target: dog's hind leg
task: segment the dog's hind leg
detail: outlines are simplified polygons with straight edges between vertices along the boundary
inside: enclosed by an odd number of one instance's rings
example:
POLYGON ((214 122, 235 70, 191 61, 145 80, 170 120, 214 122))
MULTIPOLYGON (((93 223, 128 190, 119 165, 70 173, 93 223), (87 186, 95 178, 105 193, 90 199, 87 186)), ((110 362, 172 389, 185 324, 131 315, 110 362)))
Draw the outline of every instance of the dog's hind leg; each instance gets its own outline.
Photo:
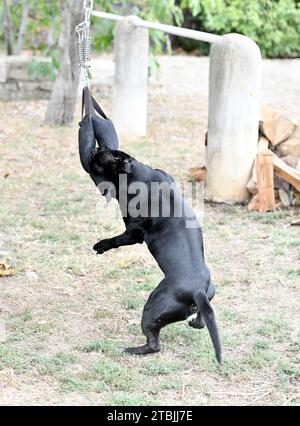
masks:
POLYGON ((151 313, 152 307, 151 294, 144 308, 142 320, 142 330, 147 340, 146 344, 142 346, 138 347, 130 347, 125 349, 124 352, 134 355, 144 355, 160 351, 159 335, 161 326, 159 319, 155 321, 151 313))
MULTIPOLYGON (((205 323, 203 318, 199 310, 198 309, 197 316, 188 322, 189 326, 190 326, 197 329, 201 329, 205 327, 205 323)), ((211 301, 215 295, 216 288, 214 283, 211 281, 210 280, 209 286, 207 290, 207 297, 209 301, 211 301)))
POLYGON ((168 324, 186 319, 188 315, 187 312, 186 305, 176 300, 167 292, 160 286, 152 292, 144 308, 142 320, 142 330, 147 339, 147 343, 145 345, 138 347, 134 347, 125 349, 125 352, 136 355, 144 355, 160 351, 159 333, 161 328, 168 324))
POLYGON ((205 323, 200 312, 198 310, 197 315, 197 316, 188 322, 189 326, 190 326, 196 329, 201 329, 205 327, 205 323))
POLYGON ((207 295, 208 300, 210 301, 214 298, 216 291, 216 287, 213 281, 210 280, 209 286, 206 293, 207 295))
POLYGON ((143 331, 147 339, 147 343, 144 345, 137 347, 131 347, 124 349, 124 352, 133 355, 145 355, 157 352, 161 351, 160 350, 159 336, 160 328, 144 329, 143 327, 143 331))

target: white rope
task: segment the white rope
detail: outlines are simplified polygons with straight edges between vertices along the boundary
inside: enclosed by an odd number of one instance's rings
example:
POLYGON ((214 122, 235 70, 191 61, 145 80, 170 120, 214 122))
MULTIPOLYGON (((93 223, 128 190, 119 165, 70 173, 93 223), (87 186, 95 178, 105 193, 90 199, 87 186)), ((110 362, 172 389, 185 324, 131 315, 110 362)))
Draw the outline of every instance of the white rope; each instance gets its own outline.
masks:
POLYGON ((92 13, 93 7, 93 0, 84 0, 85 20, 76 26, 77 38, 77 43, 76 41, 77 48, 79 65, 81 69, 81 81, 84 88, 89 86, 89 75, 91 56, 91 48, 90 25, 90 21, 92 13))

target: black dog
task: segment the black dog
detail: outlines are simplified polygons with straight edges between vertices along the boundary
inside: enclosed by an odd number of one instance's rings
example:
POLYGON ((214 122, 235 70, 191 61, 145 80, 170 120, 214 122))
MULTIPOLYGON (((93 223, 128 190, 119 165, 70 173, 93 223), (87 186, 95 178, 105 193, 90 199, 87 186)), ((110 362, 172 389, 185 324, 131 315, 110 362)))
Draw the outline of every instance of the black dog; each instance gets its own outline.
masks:
POLYGON ((143 346, 124 349, 128 353, 138 355, 153 353, 160 350, 159 336, 160 329, 168 324, 184 320, 197 311, 197 317, 188 323, 191 327, 200 328, 207 326, 214 345, 217 361, 221 363, 221 347, 213 310, 209 302, 215 295, 215 286, 211 280, 209 271, 205 265, 202 233, 192 209, 187 205, 174 186, 173 178, 161 170, 154 169, 137 161, 121 151, 102 148, 93 150, 90 157, 89 168, 89 173, 101 182, 106 181, 113 185, 116 191, 114 195, 119 202, 121 208, 126 230, 123 234, 109 239, 101 240, 94 246, 94 250, 101 254, 113 248, 145 242, 165 276, 158 286, 151 294, 144 308, 142 320, 142 329, 147 339, 147 343, 143 346), (131 214, 130 205, 136 195, 129 193, 128 189, 132 183, 142 182, 148 189, 147 195, 140 202, 147 206, 148 214, 135 216, 131 214), (157 209, 158 214, 152 215, 153 199, 150 188, 153 183, 164 184, 170 187, 169 195, 170 199, 166 201, 170 211, 167 218, 163 213, 163 203, 166 197, 161 189, 159 193, 157 209), (120 184, 119 179, 120 175, 126 176, 126 184, 120 184), (177 217, 176 212, 177 207, 181 207, 182 215, 177 217), (187 221, 192 221, 197 227, 187 227, 187 221), (125 194, 127 202, 122 204, 121 199, 125 194))

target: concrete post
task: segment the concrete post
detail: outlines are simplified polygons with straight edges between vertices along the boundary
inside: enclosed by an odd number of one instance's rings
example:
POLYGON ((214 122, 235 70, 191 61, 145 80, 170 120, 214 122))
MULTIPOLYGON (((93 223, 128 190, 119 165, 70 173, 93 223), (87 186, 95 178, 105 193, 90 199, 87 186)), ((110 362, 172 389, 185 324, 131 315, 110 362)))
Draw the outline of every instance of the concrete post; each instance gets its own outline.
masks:
POLYGON ((246 201, 249 196, 246 187, 251 172, 257 149, 259 120, 261 71, 262 67, 262 60, 260 50, 252 40, 239 34, 230 34, 222 37, 220 41, 212 45, 210 56, 209 109, 208 141, 207 152, 207 179, 206 198, 213 201, 230 203, 246 201))
POLYGON ((133 24, 140 18, 132 16, 118 22, 116 29, 115 40, 115 64, 116 68, 115 73, 113 103, 113 121, 120 135, 127 136, 145 136, 147 129, 148 67, 149 39, 149 34, 147 29, 137 27, 133 24))

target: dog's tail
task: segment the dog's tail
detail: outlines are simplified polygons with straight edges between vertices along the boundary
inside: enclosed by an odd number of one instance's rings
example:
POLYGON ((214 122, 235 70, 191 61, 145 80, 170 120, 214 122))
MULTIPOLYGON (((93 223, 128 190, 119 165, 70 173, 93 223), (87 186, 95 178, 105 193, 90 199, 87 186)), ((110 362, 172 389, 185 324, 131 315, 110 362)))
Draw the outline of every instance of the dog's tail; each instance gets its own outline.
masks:
POLYGON ((202 315, 211 337, 214 346, 216 358, 220 365, 222 361, 221 356, 221 345, 218 332, 217 325, 215 319, 214 312, 205 293, 201 291, 197 293, 194 297, 195 302, 199 310, 202 315))

